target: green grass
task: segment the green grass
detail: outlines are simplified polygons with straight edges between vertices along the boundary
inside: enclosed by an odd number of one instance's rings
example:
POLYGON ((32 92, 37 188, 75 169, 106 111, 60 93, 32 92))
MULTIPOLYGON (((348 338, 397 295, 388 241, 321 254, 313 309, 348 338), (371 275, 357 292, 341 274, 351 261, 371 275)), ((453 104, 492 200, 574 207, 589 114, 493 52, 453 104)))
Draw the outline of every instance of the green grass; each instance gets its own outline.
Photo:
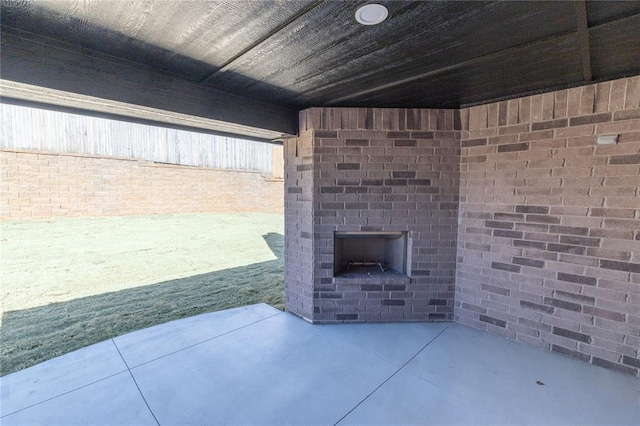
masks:
POLYGON ((0 223, 2 231, 1 273, 2 319, 0 327, 0 375, 5 375, 74 350, 132 331, 188 316, 256 303, 265 302, 280 309, 284 309, 283 250, 283 217, 278 215, 252 214, 222 215, 193 214, 189 215, 140 216, 124 218, 89 218, 10 222, 0 223))

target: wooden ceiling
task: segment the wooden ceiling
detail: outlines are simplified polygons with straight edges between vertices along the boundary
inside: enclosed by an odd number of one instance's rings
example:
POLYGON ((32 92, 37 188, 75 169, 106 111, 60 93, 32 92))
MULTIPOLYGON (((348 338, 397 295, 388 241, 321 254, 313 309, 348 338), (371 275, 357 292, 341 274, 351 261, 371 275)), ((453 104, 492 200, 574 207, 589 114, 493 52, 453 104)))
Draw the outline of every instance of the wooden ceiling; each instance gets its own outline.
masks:
MULTIPOLYGON (((404 107, 455 108, 640 73, 640 2, 636 1, 516 1, 376 1, 389 9, 389 18, 377 26, 362 26, 353 19, 357 8, 372 1, 285 0, 159 1, 135 0, 37 1, 1 1, 2 44, 0 76, 4 82, 32 85, 47 89, 174 113, 178 123, 183 116, 236 124, 239 134, 243 126, 270 132, 255 137, 271 137, 294 133, 296 111, 313 106, 404 107)), ((1 92, 5 99, 23 90, 23 86, 1 92)))

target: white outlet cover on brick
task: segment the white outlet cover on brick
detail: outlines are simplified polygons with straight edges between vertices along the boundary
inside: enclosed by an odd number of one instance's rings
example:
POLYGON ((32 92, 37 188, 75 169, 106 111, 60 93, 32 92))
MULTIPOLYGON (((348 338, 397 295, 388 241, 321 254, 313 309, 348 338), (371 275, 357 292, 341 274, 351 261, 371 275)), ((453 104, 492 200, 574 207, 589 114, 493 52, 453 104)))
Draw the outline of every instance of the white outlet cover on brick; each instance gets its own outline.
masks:
POLYGON ((598 136, 596 142, 597 145, 614 145, 617 143, 617 139, 618 135, 608 135, 604 136, 598 136))

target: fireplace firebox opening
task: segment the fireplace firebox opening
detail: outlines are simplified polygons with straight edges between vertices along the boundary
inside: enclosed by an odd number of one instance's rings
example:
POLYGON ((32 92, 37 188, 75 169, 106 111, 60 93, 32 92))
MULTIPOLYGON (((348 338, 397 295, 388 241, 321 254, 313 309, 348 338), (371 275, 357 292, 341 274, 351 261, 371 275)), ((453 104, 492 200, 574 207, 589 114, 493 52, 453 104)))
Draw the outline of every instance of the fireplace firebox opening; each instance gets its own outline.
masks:
POLYGON ((358 231, 334 232, 334 276, 347 275, 364 275, 392 273, 407 274, 407 232, 380 232, 358 231))

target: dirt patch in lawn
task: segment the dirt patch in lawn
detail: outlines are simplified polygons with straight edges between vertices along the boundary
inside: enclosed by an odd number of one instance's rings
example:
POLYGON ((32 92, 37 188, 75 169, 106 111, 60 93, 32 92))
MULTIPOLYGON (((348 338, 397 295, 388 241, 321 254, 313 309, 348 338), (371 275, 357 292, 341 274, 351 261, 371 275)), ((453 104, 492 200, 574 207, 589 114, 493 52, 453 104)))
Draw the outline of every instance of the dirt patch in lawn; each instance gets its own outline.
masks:
POLYGON ((257 214, 190 214, 125 217, 62 219, 46 221, 1 222, 1 295, 0 354, 2 358, 0 375, 4 375, 85 346, 142 328, 202 313, 262 302, 268 303, 280 309, 284 308, 283 249, 283 217, 279 215, 257 214))

